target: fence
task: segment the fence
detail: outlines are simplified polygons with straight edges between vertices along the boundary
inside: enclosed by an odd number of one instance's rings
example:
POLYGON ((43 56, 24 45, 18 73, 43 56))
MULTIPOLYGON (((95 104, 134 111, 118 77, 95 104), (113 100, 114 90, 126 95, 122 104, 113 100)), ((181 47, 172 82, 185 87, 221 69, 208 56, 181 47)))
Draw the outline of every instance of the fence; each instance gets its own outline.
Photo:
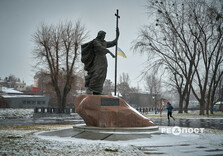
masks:
POLYGON ((35 108, 34 109, 34 113, 61 113, 62 112, 67 114, 74 113, 75 113, 75 108, 64 108, 63 112, 61 108, 57 108, 45 107, 37 107, 35 108))
MULTIPOLYGON (((62 112, 67 114, 74 113, 75 113, 75 108, 65 108, 63 112, 61 108, 44 107, 37 107, 35 108, 34 109, 34 113, 60 113, 62 112)), ((147 108, 142 107, 138 107, 135 109, 141 113, 145 113, 152 112, 156 110, 157 111, 161 110, 158 108, 154 109, 156 108, 149 108, 145 107, 147 108)))
MULTIPOLYGON (((160 108, 155 108, 151 107, 153 108, 143 107, 136 107, 138 108, 134 108, 139 112, 142 113, 146 113, 155 111, 158 112, 160 111, 160 108)), ((165 109, 162 108, 161 110, 163 111, 165 109)))

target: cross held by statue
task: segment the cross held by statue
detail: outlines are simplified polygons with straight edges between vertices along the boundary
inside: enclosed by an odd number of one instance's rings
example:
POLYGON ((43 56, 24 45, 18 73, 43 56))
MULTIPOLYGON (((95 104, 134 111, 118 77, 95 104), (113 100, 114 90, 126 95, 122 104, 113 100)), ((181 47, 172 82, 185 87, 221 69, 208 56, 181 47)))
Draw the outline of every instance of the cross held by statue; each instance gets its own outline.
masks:
MULTIPOLYGON (((115 90, 114 93, 116 97, 117 88, 116 85, 117 87, 117 55, 118 41, 116 44, 115 53, 115 57, 116 55, 115 60, 115 90)), ((119 13, 118 8, 117 11, 115 15, 116 17, 116 31, 118 31, 118 20, 120 17, 118 13, 119 13)), ((117 38, 117 34, 116 32, 116 36, 117 38)))
POLYGON ((117 8, 117 13, 114 15, 118 18, 120 18, 120 16, 118 14, 118 10, 117 8))
POLYGON ((115 15, 116 17, 116 27, 118 30, 118 19, 120 18, 119 14, 119 10, 117 8, 117 11, 115 15))

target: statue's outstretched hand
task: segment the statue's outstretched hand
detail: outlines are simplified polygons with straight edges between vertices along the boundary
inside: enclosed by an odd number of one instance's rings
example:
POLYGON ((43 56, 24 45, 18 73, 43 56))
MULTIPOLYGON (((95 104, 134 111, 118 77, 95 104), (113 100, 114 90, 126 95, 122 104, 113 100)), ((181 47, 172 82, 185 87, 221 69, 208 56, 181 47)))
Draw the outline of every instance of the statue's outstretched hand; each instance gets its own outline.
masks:
POLYGON ((110 52, 109 54, 114 58, 115 58, 115 55, 114 54, 110 52))

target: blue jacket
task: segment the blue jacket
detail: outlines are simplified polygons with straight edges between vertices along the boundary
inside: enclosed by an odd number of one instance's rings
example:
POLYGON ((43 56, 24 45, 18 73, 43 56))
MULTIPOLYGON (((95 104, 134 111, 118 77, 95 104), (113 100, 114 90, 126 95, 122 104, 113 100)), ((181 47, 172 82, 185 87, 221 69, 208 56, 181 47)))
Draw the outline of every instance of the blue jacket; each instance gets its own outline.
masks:
POLYGON ((171 104, 168 104, 167 108, 168 112, 172 112, 173 108, 171 104))

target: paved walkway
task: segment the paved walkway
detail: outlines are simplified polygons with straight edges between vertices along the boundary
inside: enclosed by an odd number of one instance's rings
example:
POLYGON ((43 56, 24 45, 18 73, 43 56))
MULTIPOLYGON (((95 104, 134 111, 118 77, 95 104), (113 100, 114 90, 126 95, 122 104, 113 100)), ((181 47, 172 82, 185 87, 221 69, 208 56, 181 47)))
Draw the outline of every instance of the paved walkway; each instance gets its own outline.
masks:
POLYGON ((203 155, 210 156, 222 156, 223 154, 223 134, 217 134, 206 133, 202 134, 181 134, 177 136, 178 135, 168 134, 154 135, 149 139, 147 139, 147 143, 143 142, 140 145, 140 141, 137 145, 138 149, 149 155, 161 155, 180 156, 178 155, 187 156, 205 156, 203 155))
MULTIPOLYGON (((205 155, 214 156, 223 156, 223 134, 222 132, 218 134, 211 132, 211 131, 203 133, 183 133, 176 135, 170 133, 166 133, 134 134, 128 135, 130 134, 111 134, 107 137, 103 136, 109 134, 102 132, 101 134, 101 130, 96 131, 92 132, 85 132, 81 133, 81 135, 77 133, 74 129, 70 128, 69 129, 65 129, 48 132, 38 133, 39 138, 44 138, 48 140, 52 140, 60 138, 65 141, 70 141, 72 140, 76 142, 80 142, 86 139, 89 140, 89 144, 102 144, 107 143, 114 144, 118 144, 136 147, 146 155, 164 155, 177 156, 181 155, 186 156, 201 156, 205 155)), ((175 128, 168 126, 160 126, 160 132, 166 128, 175 128)))
MULTIPOLYGON (((176 118, 175 122, 171 117, 170 122, 170 126, 188 127, 197 128, 204 128, 219 129, 223 130, 223 118, 219 118, 203 119, 198 119, 194 118, 186 119, 181 119, 183 118, 178 119, 176 118)), ((156 125, 161 126, 168 126, 168 119, 162 118, 152 118, 149 120, 152 120, 156 125)))

